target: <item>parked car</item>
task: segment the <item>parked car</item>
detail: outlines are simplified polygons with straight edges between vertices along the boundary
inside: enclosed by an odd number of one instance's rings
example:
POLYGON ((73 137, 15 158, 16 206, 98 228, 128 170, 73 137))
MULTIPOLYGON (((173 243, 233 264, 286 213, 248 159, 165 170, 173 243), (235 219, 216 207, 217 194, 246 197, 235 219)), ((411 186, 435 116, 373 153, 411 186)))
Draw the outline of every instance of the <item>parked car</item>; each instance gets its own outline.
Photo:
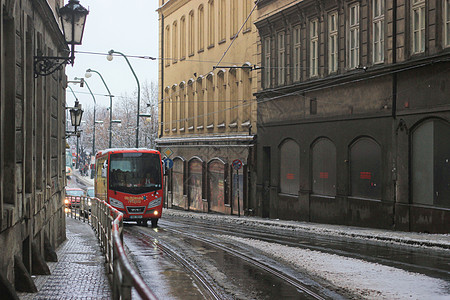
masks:
POLYGON ((66 187, 65 192, 66 190, 65 205, 68 208, 76 207, 80 207, 80 203, 81 197, 85 196, 85 192, 83 189, 79 188, 70 188, 66 187))
POLYGON ((88 187, 86 190, 86 196, 89 197, 95 197, 95 191, 94 187, 88 187))

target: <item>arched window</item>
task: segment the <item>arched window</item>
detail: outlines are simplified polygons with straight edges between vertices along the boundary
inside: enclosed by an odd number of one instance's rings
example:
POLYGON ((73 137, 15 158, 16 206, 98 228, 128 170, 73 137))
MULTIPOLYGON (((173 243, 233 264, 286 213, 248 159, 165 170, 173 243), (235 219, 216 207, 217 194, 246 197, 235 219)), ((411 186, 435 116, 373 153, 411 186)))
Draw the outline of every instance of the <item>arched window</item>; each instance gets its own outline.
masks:
POLYGON ((225 164, 217 159, 212 161, 208 165, 208 199, 210 206, 210 211, 223 212, 225 204, 230 204, 226 202, 225 195, 225 164))
POLYGON ((220 70, 218 73, 217 83, 218 93, 218 127, 224 127, 225 125, 225 114, 226 92, 226 88, 224 74, 225 70, 220 70))
POLYGON ((188 187, 188 193, 189 209, 194 210, 203 211, 203 197, 202 193, 203 189, 203 164, 201 160, 197 158, 195 158, 189 161, 188 170, 188 181, 187 179, 188 187))
POLYGON ((177 22, 175 21, 172 26, 172 52, 173 62, 176 62, 178 59, 178 45, 177 41, 178 37, 177 22))
POLYGON ((194 91, 193 84, 194 80, 193 79, 189 79, 188 82, 187 92, 188 104, 188 112, 187 116, 188 130, 193 130, 194 128, 194 91))
POLYGON ((207 117, 207 128, 212 129, 214 125, 215 110, 214 108, 215 98, 213 84, 213 74, 211 71, 206 77, 206 84, 207 100, 206 98, 207 104, 207 109, 206 113, 207 117))
POLYGON ((169 58, 169 59, 166 59, 166 61, 165 65, 168 66, 170 65, 170 32, 170 26, 166 26, 165 33, 165 58, 169 58))
POLYGON ((189 27, 188 50, 188 55, 190 56, 194 55, 194 35, 195 27, 194 16, 194 12, 192 11, 190 11, 189 16, 189 27))
POLYGON ((183 16, 180 21, 180 60, 185 59, 186 55, 186 23, 185 16, 183 16))
POLYGON ((242 112, 243 110, 242 116, 242 120, 243 124, 250 124, 251 105, 252 103, 251 70, 251 64, 247 63, 242 66, 245 67, 249 67, 247 68, 243 68, 241 73, 242 75, 243 93, 242 112))
POLYGON ((238 89, 237 72, 236 68, 231 68, 228 74, 228 78, 230 90, 230 96, 229 107, 226 108, 230 110, 230 114, 229 127, 233 127, 231 128, 237 127, 238 107, 238 89))
POLYGON ((178 121, 179 118, 178 113, 178 108, 179 96, 177 90, 177 84, 174 84, 172 87, 171 103, 172 127, 172 131, 176 133, 178 121))
POLYGON ((203 5, 200 5, 198 9, 198 51, 203 51, 204 49, 204 37, 205 33, 204 18, 204 10, 203 5))
POLYGON ((450 207, 450 186, 449 182, 450 178, 450 123, 440 120, 428 120, 419 125, 412 133, 412 195, 413 203, 429 205, 436 205, 446 207, 450 207))
POLYGON ((185 87, 185 83, 184 81, 180 83, 179 88, 179 119, 178 124, 179 122, 179 127, 180 131, 185 131, 186 122, 186 118, 185 111, 186 104, 185 97, 186 99, 185 87))
POLYGON ((200 75, 197 79, 196 89, 197 99, 197 114, 196 112, 197 120, 197 128, 198 130, 202 130, 204 125, 204 98, 203 83, 203 79, 200 75))
POLYGON ((223 42, 226 38, 226 17, 227 13, 226 0, 219 0, 220 5, 219 10, 219 44, 222 40, 223 42))
POLYGON ((323 138, 318 141, 313 145, 312 152, 312 190, 314 194, 332 196, 336 196, 336 149, 334 144, 330 140, 323 138))
POLYGON ((280 192, 284 194, 298 195, 300 179, 299 180, 300 170, 300 150, 298 144, 294 141, 289 139, 282 143, 280 147, 280 192))
POLYGON ((171 104, 170 93, 170 87, 166 87, 164 91, 164 95, 163 104, 164 114, 163 119, 164 117, 163 123, 165 131, 166 132, 168 132, 170 127, 171 122, 170 119, 170 108, 171 104))
POLYGON ((375 141, 369 138, 360 138, 350 147, 350 156, 351 194, 352 196, 376 199, 381 199, 382 180, 381 175, 381 148, 375 141))
POLYGON ((216 29, 215 19, 214 0, 210 0, 208 4, 208 47, 210 47, 214 45, 215 35, 215 27, 216 29))
POLYGON ((172 161, 174 162, 172 170, 172 188, 173 196, 172 205, 180 207, 184 207, 183 199, 184 191, 184 162, 181 158, 177 157, 172 161))

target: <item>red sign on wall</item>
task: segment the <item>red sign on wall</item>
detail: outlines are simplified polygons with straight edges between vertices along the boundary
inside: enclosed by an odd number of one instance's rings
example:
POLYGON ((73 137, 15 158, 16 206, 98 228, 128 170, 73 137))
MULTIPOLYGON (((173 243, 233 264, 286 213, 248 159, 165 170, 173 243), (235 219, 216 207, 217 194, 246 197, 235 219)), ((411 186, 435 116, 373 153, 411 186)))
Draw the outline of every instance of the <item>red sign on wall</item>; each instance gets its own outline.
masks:
POLYGON ((372 175, 371 172, 360 172, 360 179, 371 179, 372 175))
POLYGON ((319 177, 322 179, 328 179, 329 177, 329 173, 327 172, 320 172, 319 177))
POLYGON ((287 173, 286 177, 287 179, 291 179, 291 180, 295 178, 293 177, 295 177, 293 173, 287 173))

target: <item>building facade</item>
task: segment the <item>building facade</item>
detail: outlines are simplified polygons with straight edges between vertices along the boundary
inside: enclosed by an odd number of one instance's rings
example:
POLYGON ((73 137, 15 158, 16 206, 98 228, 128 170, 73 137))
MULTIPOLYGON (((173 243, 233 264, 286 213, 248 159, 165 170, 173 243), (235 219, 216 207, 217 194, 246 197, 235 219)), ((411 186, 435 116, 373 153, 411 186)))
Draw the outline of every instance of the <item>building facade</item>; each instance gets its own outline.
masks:
POLYGON ((251 190, 251 183, 255 178, 255 153, 254 149, 256 130, 256 104, 253 94, 256 90, 256 73, 253 69, 255 65, 257 44, 257 34, 251 13, 254 5, 251 0, 242 1, 232 0, 202 0, 198 1, 180 0, 160 1, 159 15, 160 29, 160 50, 159 85, 160 89, 159 118, 160 122, 158 147, 165 156, 173 160, 174 164, 168 176, 168 206, 184 209, 205 212, 209 211, 230 214, 251 213, 254 209, 255 190, 251 190), (238 159, 243 167, 234 169, 232 163, 238 159))
POLYGON ((258 134, 257 200, 261 209, 258 214, 265 217, 422 232, 449 233, 450 226, 450 0, 325 0, 281 1, 263 0, 258 3, 256 24, 260 38, 258 45, 261 67, 257 96, 258 134))
POLYGON ((24 0, 20 1, 8 0, 1 0, 0 11, 0 114, 0 256, 0 294, 7 299, 14 298, 16 291, 32 292, 36 289, 31 278, 31 274, 45 274, 49 272, 45 261, 55 261, 56 255, 53 250, 65 239, 65 216, 63 206, 65 179, 65 97, 66 77, 63 69, 49 76, 34 78, 34 55, 65 56, 64 51, 69 51, 57 20, 57 9, 64 5, 62 0, 24 0))

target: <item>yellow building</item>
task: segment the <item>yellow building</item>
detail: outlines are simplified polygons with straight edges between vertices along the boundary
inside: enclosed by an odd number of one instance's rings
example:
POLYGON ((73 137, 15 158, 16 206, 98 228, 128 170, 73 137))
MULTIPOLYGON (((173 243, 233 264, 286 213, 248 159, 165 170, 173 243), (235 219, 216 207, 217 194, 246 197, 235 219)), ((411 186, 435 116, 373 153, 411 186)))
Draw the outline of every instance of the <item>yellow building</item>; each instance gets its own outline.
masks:
POLYGON ((254 170, 254 140, 256 133, 256 104, 253 94, 257 88, 257 76, 254 70, 257 59, 257 32, 253 22, 254 3, 250 0, 199 0, 195 1, 183 0, 160 0, 159 6, 160 42, 159 91, 159 117, 160 122, 158 146, 174 163, 169 182, 168 204, 186 209, 208 212, 213 211, 234 214, 252 211, 254 207, 251 184, 254 170), (239 171, 237 165, 233 169, 233 161, 239 159, 243 166, 239 171))

